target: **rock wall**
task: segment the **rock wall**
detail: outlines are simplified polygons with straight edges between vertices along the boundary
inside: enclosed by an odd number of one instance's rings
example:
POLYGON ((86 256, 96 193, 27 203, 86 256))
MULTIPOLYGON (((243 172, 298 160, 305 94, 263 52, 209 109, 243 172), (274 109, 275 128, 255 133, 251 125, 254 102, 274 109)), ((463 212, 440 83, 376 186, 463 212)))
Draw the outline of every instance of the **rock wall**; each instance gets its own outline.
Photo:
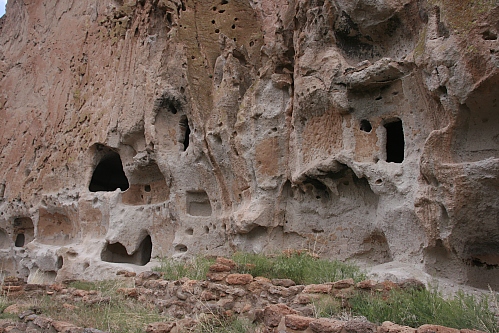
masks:
POLYGON ((499 90, 499 7, 495 1, 406 0, 402 1, 334 0, 151 0, 65 1, 11 0, 0 23, 0 209, 0 255, 4 274, 51 281, 72 278, 102 279, 129 265, 139 270, 157 256, 188 257, 200 253, 226 255, 234 251, 271 252, 288 248, 308 248, 324 257, 378 264, 395 261, 414 264, 433 274, 478 287, 499 287, 499 195, 499 117, 497 101, 499 90))

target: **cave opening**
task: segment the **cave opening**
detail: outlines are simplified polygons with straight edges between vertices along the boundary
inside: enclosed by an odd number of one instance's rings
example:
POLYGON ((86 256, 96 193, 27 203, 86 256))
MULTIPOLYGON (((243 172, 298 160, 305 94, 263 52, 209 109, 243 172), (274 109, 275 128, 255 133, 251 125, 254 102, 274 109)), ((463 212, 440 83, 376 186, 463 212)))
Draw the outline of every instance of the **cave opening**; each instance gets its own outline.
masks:
POLYGON ((24 233, 21 233, 16 236, 15 245, 15 247, 23 247, 25 244, 25 237, 24 233))
POLYGON ((372 126, 370 122, 368 120, 364 119, 360 121, 360 129, 365 132, 370 133, 372 130, 372 126))
POLYGON ((390 122, 385 124, 384 126, 386 130, 386 161, 396 163, 402 163, 404 159, 404 150, 405 146, 403 126, 401 120, 397 118, 396 120, 390 122))
POLYGON ((143 266, 150 262, 151 258, 152 250, 152 243, 151 236, 147 235, 140 244, 138 249, 130 255, 127 251, 124 245, 118 242, 114 243, 107 243, 104 249, 101 254, 101 259, 104 261, 114 263, 128 263, 143 266))
POLYGON ((34 228, 33 221, 28 217, 16 217, 13 222, 14 231, 14 235, 16 235, 14 242, 15 247, 23 247, 34 239, 34 228))
POLYGON ((179 122, 179 124, 181 135, 181 141, 180 141, 183 145, 183 151, 186 151, 189 145, 189 138, 191 131, 189 125, 188 119, 185 115, 183 116, 182 116, 179 122))
POLYGON ((109 151, 101 160, 95 169, 88 189, 92 192, 106 191, 111 192, 119 188, 123 191, 126 191, 129 187, 129 182, 124 172, 122 162, 119 154, 113 151, 109 151))

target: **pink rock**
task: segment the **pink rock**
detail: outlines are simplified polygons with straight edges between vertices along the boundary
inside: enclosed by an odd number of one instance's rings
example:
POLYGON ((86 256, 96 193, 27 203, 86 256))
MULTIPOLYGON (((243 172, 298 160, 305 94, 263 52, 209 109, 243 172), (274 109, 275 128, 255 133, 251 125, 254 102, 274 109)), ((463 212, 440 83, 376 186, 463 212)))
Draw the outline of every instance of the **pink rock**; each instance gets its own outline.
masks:
POLYGON ((314 318, 301 316, 299 315, 286 315, 285 318, 285 323, 286 327, 296 330, 304 330, 308 328, 310 323, 315 320, 317 319, 314 318))
POLYGON ((285 315, 296 314, 297 314, 297 312, 286 305, 284 304, 276 304, 274 305, 270 305, 265 308, 264 313, 264 322, 266 326, 274 327, 278 326, 281 320, 285 315))
POLYGON ((345 323, 346 322, 337 320, 324 318, 320 318, 320 319, 315 320, 310 323, 310 327, 314 333, 341 333, 344 327, 345 327, 345 323))
POLYGON ((378 329, 378 333, 416 333, 417 330, 413 328, 407 326, 403 326, 387 321, 385 321, 378 329))
POLYGON ((252 282, 253 280, 253 276, 249 274, 231 274, 227 276, 226 281, 228 284, 233 285, 246 285, 252 282))
POLYGON ((328 284, 310 284, 312 285, 308 285, 304 288, 303 293, 322 293, 326 294, 331 292, 333 287, 332 285, 328 284))
POLYGON ((427 324, 421 326, 417 329, 417 333, 460 333, 460 330, 452 328, 450 328, 438 325, 433 325, 427 324))

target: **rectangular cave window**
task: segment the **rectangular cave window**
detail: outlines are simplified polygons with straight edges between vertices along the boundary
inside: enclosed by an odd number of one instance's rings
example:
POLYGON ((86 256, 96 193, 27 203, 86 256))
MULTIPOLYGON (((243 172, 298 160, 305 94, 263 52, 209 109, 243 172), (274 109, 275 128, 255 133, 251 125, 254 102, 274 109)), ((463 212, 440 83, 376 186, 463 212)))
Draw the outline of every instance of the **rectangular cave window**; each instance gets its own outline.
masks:
POLYGON ((396 163, 402 163, 404 159, 404 151, 405 145, 403 128, 402 121, 397 118, 396 120, 386 123, 384 126, 386 130, 386 161, 396 163))
POLYGON ((201 190, 202 191, 188 191, 186 194, 186 202, 187 214, 194 216, 199 216, 204 217, 212 215, 212 209, 211 205, 210 200, 206 192, 201 190))
POLYGON ((139 246, 137 250, 131 254, 128 254, 127 250, 124 245, 118 242, 116 243, 107 243, 101 254, 101 259, 104 261, 114 263, 128 263, 143 266, 150 262, 152 250, 152 243, 151 236, 147 235, 142 241, 139 246))
POLYGON ((25 236, 22 232, 21 234, 18 234, 15 241, 15 247, 24 247, 25 243, 25 236))

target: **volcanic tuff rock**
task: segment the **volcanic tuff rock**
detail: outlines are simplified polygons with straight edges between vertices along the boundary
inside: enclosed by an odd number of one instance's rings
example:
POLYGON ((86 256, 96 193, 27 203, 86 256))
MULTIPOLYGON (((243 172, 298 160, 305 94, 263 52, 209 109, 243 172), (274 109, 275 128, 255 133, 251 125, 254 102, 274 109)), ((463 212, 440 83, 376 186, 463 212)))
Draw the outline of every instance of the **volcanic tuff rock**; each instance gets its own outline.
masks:
POLYGON ((499 117, 497 101, 499 94, 499 7, 496 1, 404 0, 117 0, 99 1, 11 0, 0 23, 0 239, 0 253, 4 274, 23 276, 32 281, 49 281, 81 277, 97 279, 109 277, 128 266, 138 271, 156 256, 190 256, 199 253, 218 255, 237 251, 270 252, 286 248, 309 248, 324 257, 357 260, 373 264, 396 261, 419 265, 431 273, 479 287, 499 288, 499 195, 499 117))

